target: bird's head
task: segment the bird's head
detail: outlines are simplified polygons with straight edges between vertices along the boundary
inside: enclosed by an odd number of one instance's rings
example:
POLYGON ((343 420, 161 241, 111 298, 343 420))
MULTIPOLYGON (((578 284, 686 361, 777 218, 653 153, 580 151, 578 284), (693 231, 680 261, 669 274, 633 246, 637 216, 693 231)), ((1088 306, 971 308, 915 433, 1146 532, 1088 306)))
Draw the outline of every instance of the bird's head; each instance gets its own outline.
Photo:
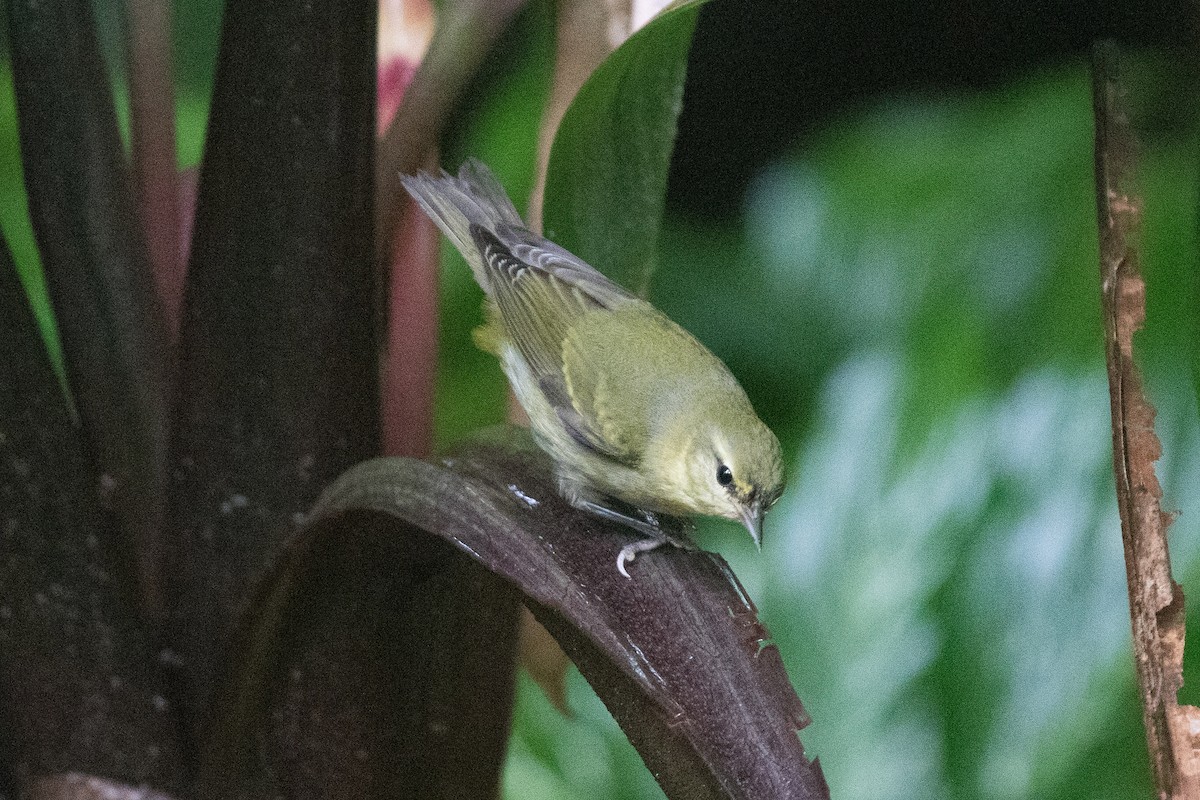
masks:
POLYGON ((763 519, 766 513, 782 494, 784 483, 781 448, 776 436, 752 412, 749 416, 714 426, 692 439, 687 469, 689 494, 701 512, 741 522, 759 547, 761 543, 763 519))

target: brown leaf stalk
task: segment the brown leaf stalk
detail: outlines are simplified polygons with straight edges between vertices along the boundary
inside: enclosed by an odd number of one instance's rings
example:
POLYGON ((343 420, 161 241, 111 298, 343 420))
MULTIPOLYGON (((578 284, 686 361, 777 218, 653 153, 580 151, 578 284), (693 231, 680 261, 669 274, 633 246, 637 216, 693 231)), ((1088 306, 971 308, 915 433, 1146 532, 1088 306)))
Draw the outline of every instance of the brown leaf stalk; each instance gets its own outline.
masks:
MULTIPOLYGON (((433 450, 434 395, 438 353, 438 275, 440 234, 434 224, 414 202, 406 201, 403 208, 387 279, 387 341, 381 378, 381 417, 384 454, 422 458, 429 456, 433 450)), ((436 165, 430 162, 425 169, 433 171, 436 165)))
MULTIPOLYGON (((437 15, 433 37, 410 83, 403 89, 398 108, 377 140, 375 166, 375 257, 382 270, 386 296, 386 345, 381 377, 383 451, 389 455, 424 457, 432 452, 434 390, 437 356, 439 234, 429 220, 409 199, 398 178, 420 170, 437 171, 437 138, 494 43, 528 0, 467 0, 449 5, 437 15)), ((380 96, 386 105, 395 98, 380 96)))
POLYGON ((1136 191, 1134 165, 1137 146, 1118 73, 1116 47, 1101 41, 1093 50, 1093 91, 1096 132, 1095 157, 1103 316, 1112 414, 1114 470, 1125 557, 1135 660, 1148 746, 1159 799, 1200 798, 1200 709, 1178 705, 1177 694, 1183 683, 1184 621, 1184 594, 1172 578, 1166 531, 1173 517, 1160 509, 1162 491, 1153 468, 1162 448, 1153 428, 1155 409, 1146 398, 1133 353, 1133 335, 1145 321, 1145 283, 1140 271, 1135 239, 1141 216, 1141 200, 1136 191))

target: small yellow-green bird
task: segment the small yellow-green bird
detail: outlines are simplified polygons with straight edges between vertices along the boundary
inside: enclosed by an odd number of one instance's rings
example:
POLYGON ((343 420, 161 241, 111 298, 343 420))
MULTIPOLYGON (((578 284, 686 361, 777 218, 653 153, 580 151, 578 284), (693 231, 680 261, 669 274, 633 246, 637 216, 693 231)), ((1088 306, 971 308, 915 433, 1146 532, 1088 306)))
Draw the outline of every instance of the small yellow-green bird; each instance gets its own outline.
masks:
POLYGON ((528 416, 537 443, 553 460, 560 494, 575 507, 624 524, 649 537, 623 547, 616 566, 628 578, 626 564, 640 554, 673 540, 660 529, 657 516, 715 515, 742 522, 759 546, 764 515, 783 491, 781 444, 754 411, 744 391, 720 358, 650 304, 627 291, 572 254, 529 230, 493 174, 480 161, 468 160, 457 174, 403 176, 403 185, 463 255, 487 297, 487 323, 474 333, 478 344, 498 357, 516 396, 528 416))

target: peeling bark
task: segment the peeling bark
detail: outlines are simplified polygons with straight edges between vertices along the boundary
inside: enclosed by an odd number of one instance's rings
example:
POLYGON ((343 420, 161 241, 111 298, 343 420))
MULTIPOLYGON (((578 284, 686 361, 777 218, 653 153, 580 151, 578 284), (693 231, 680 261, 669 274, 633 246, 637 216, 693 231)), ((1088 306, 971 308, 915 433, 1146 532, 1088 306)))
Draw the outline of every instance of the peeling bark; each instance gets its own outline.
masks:
POLYGON ((1102 41, 1093 51, 1093 85, 1096 132, 1095 156, 1102 299, 1112 418, 1114 471, 1124 547, 1135 660, 1148 746, 1158 798, 1200 798, 1200 709, 1178 705, 1177 694, 1183 683, 1184 621, 1184 594, 1171 576, 1167 531, 1173 516, 1161 510, 1162 491, 1153 468, 1162 451, 1154 429, 1155 409, 1145 396, 1133 351, 1133 336, 1145 321, 1145 283, 1140 271, 1135 240, 1141 217, 1141 200, 1136 190, 1134 164, 1137 146, 1119 78, 1115 45, 1102 41))

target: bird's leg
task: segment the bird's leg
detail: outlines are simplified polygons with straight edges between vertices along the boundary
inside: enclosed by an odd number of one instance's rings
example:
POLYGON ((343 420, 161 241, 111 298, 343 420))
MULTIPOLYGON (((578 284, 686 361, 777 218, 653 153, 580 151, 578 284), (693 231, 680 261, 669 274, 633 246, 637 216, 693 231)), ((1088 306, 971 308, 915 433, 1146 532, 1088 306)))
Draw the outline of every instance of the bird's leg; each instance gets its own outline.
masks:
POLYGON ((630 562, 639 554, 653 550, 671 543, 664 537, 663 539, 642 539, 626 545, 619 552, 617 558, 617 570, 628 579, 632 578, 627 570, 626 565, 630 562))
POLYGON ((603 498, 573 482, 560 478, 560 493, 572 506, 601 518, 624 525, 648 537, 628 544, 621 549, 617 557, 617 570, 627 578, 631 578, 625 566, 638 555, 669 544, 687 550, 696 550, 695 544, 664 532, 655 513, 629 506, 639 517, 621 512, 612 506, 619 503, 609 498, 603 498))
MULTIPOLYGON (((674 536, 667 532, 660 522, 658 514, 637 507, 635 511, 650 525, 659 533, 655 534, 664 539, 668 543, 680 549, 691 551, 695 551, 699 549, 689 538, 674 536)), ((695 524, 690 520, 679 518, 670 518, 677 520, 691 533, 695 533, 695 524)))
POLYGON ((666 535, 657 524, 657 520, 646 520, 631 516, 601 503, 585 498, 580 498, 570 503, 575 507, 601 518, 627 526, 645 535, 666 543, 667 539, 666 535))
POLYGON ((631 577, 625 565, 631 561, 640 553, 651 551, 665 545, 675 543, 657 525, 622 513, 611 508, 589 500, 580 499, 572 505, 599 517, 625 525, 649 537, 635 541, 626 545, 619 551, 616 562, 618 571, 627 578, 631 577))

